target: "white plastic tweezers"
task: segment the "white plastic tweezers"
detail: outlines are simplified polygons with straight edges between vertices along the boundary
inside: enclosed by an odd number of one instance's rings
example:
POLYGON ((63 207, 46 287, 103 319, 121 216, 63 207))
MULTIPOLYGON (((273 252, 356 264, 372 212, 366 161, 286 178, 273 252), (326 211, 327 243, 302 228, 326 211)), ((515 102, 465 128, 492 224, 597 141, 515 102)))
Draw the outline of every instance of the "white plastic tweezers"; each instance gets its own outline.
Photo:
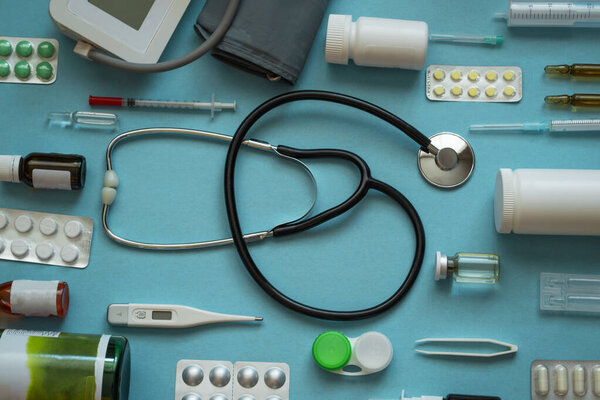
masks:
POLYGON ((455 356, 464 357, 476 357, 487 358, 505 355, 515 353, 518 351, 518 347, 519 346, 491 339, 477 338, 426 338, 415 341, 416 344, 420 344, 432 342, 442 343, 446 342, 451 343, 487 343, 499 345, 507 348, 506 350, 493 353, 479 353, 457 352, 435 351, 431 351, 416 349, 416 352, 423 354, 430 355, 455 356))

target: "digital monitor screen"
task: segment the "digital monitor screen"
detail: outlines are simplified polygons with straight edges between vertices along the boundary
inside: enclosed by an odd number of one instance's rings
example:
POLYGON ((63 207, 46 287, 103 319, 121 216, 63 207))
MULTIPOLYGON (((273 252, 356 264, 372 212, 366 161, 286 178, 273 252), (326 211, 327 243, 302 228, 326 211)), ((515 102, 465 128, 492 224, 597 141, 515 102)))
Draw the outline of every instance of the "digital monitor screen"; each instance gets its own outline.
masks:
POLYGON ((88 0, 90 4, 95 6, 134 29, 139 30, 156 0, 88 0))
POLYGON ((152 314, 152 319, 155 320, 171 320, 172 318, 172 312, 170 311, 153 311, 152 314))

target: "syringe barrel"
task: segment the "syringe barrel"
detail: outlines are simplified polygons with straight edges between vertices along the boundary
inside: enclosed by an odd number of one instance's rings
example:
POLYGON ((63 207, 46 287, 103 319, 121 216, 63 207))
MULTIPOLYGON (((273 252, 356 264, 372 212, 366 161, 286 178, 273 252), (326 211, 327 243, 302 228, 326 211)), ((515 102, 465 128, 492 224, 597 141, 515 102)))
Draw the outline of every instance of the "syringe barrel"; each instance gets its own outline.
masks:
POLYGON ((579 119, 577 120, 552 120, 550 123, 550 131, 553 132, 600 132, 600 119, 579 119))
POLYGON ((511 1, 505 16, 508 27, 590 27, 595 28, 600 27, 600 1, 575 2, 569 2, 565 1, 559 2, 514 1, 513 1, 511 1))

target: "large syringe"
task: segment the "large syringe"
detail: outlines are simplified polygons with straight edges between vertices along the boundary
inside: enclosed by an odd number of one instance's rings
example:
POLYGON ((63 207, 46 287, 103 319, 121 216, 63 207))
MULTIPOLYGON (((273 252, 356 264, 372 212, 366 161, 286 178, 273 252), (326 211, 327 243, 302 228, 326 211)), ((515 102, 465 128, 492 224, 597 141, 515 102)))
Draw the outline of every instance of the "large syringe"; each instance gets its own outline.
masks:
POLYGON ((596 132, 600 133, 600 119, 578 119, 576 120, 552 120, 548 122, 537 122, 510 124, 494 124, 472 125, 470 127, 470 132, 511 132, 515 133, 524 132, 596 132))
POLYGON ((600 1, 574 2, 559 2, 513 1, 511 0, 507 11, 496 13, 494 17, 506 19, 508 27, 600 27, 600 1))

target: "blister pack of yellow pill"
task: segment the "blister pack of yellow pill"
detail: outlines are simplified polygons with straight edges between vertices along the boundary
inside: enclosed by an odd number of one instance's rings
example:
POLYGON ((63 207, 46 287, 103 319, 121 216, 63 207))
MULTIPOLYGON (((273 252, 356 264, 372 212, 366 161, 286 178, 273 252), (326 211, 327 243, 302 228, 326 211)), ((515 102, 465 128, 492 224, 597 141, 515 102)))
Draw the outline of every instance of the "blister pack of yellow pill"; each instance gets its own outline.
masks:
POLYGON ((442 65, 429 65, 426 72, 426 96, 429 100, 436 101, 494 102, 519 102, 522 97, 522 69, 515 66, 464 66, 442 65))

